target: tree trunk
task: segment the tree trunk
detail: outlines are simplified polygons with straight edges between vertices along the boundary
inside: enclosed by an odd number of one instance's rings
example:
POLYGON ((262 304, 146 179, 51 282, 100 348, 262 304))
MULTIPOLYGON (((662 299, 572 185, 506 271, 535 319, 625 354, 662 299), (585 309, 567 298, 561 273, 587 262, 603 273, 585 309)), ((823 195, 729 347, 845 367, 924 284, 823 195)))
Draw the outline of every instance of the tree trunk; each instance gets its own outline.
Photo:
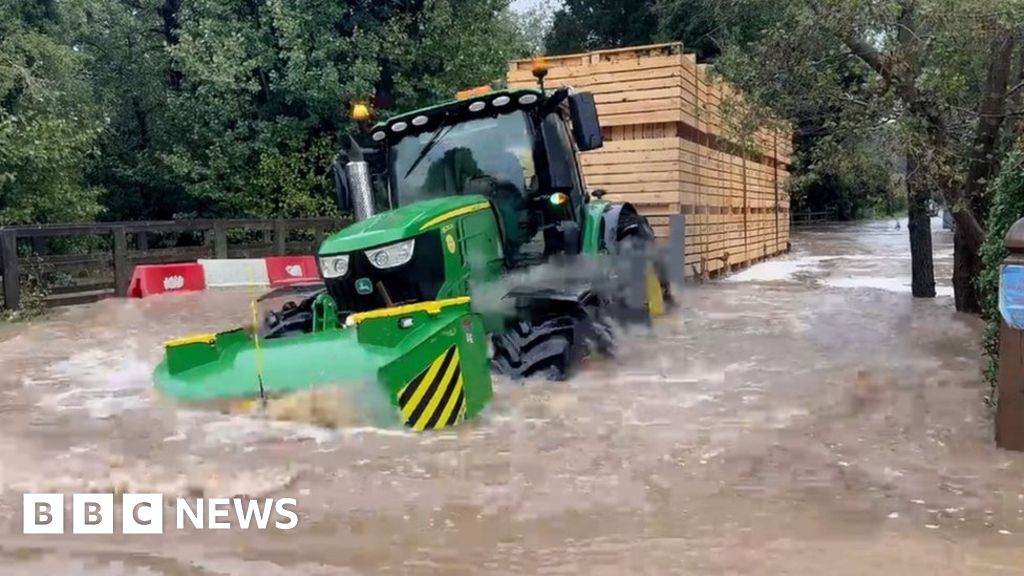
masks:
MULTIPOLYGON (((161 20, 161 30, 166 47, 174 47, 179 45, 181 0, 166 0, 158 6, 157 11, 161 20)), ((167 83, 169 87, 176 90, 181 88, 184 79, 184 75, 174 58, 168 58, 166 73, 167 83)))
POLYGON ((997 174, 1001 158, 999 147, 1005 116, 1008 86, 1011 75, 1011 62, 1016 43, 1016 35, 1011 29, 1002 29, 994 36, 989 47, 988 68, 973 142, 969 154, 968 172, 962 201, 950 206, 956 214, 958 222, 954 239, 954 260, 953 283, 956 309, 961 312, 980 313, 981 307, 976 282, 982 270, 982 264, 979 252, 983 241, 983 235, 978 232, 985 224, 990 199, 986 196, 986 189, 993 175, 997 174))
POLYGON ((980 299, 976 284, 976 280, 982 272, 982 260, 977 246, 972 245, 959 227, 954 236, 954 259, 953 282, 956 311, 975 314, 981 314, 980 299))
POLYGON ((931 220, 928 212, 929 188, 914 153, 910 152, 907 158, 907 174, 906 178, 908 198, 908 225, 911 255, 912 287, 912 296, 922 298, 932 298, 936 296, 933 263, 933 252, 931 232, 931 220))

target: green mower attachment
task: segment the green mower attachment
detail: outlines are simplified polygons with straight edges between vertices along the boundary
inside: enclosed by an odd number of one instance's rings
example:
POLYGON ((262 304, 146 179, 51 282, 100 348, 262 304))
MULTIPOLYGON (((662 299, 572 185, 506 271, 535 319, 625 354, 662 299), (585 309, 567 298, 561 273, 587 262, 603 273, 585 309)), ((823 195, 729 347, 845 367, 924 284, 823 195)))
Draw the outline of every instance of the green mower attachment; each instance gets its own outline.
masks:
POLYGON ((214 403, 276 398, 309 390, 340 386, 376 426, 402 425, 417 430, 446 428, 476 415, 488 404, 492 394, 486 335, 481 318, 470 309, 468 296, 399 306, 350 315, 343 327, 277 339, 260 340, 244 329, 187 337, 165 343, 166 359, 157 366, 154 376, 159 392, 183 402, 214 403))

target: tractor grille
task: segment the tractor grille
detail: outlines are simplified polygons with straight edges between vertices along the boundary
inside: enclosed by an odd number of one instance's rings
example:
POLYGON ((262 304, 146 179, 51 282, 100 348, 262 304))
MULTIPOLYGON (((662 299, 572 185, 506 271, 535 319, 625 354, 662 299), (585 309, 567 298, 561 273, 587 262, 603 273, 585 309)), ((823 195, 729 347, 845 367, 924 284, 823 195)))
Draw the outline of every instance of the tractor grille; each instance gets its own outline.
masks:
POLYGON ((372 265, 363 251, 351 254, 348 273, 344 277, 326 280, 326 287, 342 313, 363 312, 389 306, 384 296, 385 290, 394 306, 411 303, 435 300, 444 280, 444 261, 439 232, 435 230, 417 237, 412 259, 402 266, 381 270, 372 265), (369 294, 359 294, 356 288, 356 281, 362 278, 368 279, 374 288, 369 294))

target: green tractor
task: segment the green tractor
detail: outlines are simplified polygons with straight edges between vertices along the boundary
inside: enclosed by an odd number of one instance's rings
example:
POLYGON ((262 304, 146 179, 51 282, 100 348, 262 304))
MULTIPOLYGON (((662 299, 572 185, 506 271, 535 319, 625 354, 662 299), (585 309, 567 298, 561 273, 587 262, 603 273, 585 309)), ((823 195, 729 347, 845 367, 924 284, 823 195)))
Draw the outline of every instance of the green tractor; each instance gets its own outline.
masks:
POLYGON ((491 399, 491 369, 515 379, 539 375, 559 380, 570 374, 581 358, 594 351, 609 352, 614 344, 609 315, 647 318, 662 311, 669 284, 649 259, 633 258, 641 264, 609 271, 594 260, 621 262, 653 242, 653 230, 630 204, 612 204, 586 189, 578 153, 601 148, 603 140, 593 95, 564 88, 549 92, 542 89, 476 91, 455 100, 390 118, 371 127, 363 123, 364 148, 351 139, 333 166, 339 209, 355 214, 355 222, 324 240, 317 253, 324 289, 267 316, 262 327, 183 338, 166 343, 166 359, 155 369, 156 388, 163 394, 185 402, 264 400, 320 387, 343 386, 374 423, 404 426, 417 430, 446 428, 478 414, 491 399), (642 277, 632 296, 620 294, 624 279, 642 277))

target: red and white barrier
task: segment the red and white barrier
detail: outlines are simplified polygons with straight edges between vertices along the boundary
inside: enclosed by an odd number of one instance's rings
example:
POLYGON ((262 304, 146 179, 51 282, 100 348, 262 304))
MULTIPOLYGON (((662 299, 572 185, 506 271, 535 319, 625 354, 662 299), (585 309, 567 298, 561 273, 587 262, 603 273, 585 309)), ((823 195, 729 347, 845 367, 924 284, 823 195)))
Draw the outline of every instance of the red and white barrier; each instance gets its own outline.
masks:
POLYGON ((197 262, 204 268, 207 287, 265 286, 269 284, 268 267, 264 259, 201 259, 197 262))
POLYGON ((152 265, 139 265, 135 267, 128 293, 129 297, 143 298, 149 296, 166 293, 198 291, 213 287, 270 286, 282 286, 304 284, 313 284, 321 282, 315 257, 311 256, 292 257, 270 257, 262 259, 201 259, 195 263, 152 265))
POLYGON ((321 281, 317 268, 316 258, 312 256, 285 256, 281 257, 269 257, 265 259, 270 286, 279 286, 316 283, 321 281))
POLYGON ((183 263, 179 264, 151 265, 139 265, 135 267, 129 288, 129 296, 141 298, 157 294, 176 292, 187 292, 205 289, 206 285, 204 268, 199 263, 183 263))

